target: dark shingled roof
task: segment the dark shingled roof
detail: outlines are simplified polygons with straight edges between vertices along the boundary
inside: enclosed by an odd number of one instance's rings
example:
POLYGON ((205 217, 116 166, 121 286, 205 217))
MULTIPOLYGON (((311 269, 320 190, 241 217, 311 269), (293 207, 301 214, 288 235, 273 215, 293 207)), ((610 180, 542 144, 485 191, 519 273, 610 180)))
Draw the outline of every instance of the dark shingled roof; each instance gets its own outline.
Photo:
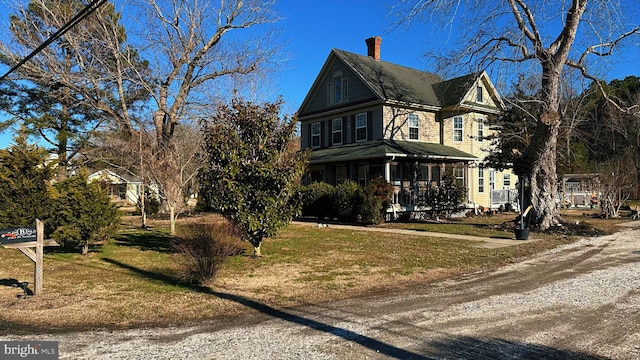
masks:
POLYGON ((333 49, 334 53, 355 71, 376 94, 382 99, 413 103, 438 107, 444 107, 460 103, 467 92, 481 73, 475 73, 445 81, 439 76, 435 74, 406 67, 383 61, 377 60, 369 56, 360 55, 337 49, 333 49))
POLYGON ((452 147, 434 143, 428 143, 390 140, 386 139, 378 140, 359 143, 355 143, 323 149, 315 150, 311 153, 310 163, 318 163, 348 161, 357 160, 389 157, 393 156, 410 158, 466 161, 478 159, 472 155, 452 147))
POLYGON ((437 95, 440 103, 442 107, 445 107, 458 104, 460 103, 475 81, 482 74, 478 73, 473 73, 445 81, 439 83, 433 84, 434 91, 437 95))

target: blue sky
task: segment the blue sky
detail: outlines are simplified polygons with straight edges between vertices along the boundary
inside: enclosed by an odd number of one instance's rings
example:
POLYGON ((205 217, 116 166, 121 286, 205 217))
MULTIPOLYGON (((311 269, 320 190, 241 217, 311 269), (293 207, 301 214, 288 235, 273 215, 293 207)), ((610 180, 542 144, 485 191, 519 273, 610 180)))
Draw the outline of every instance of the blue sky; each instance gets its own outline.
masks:
MULTIPOLYGON (((365 38, 378 35, 382 37, 381 56, 383 60, 423 70, 429 70, 427 61, 423 56, 426 50, 435 44, 441 45, 442 41, 437 39, 448 35, 434 35, 425 25, 417 25, 409 29, 393 30, 390 24, 397 19, 389 14, 389 5, 392 1, 380 0, 325 0, 321 1, 299 0, 280 0, 277 9, 284 18, 279 25, 282 30, 281 38, 287 43, 285 56, 288 60, 285 67, 274 77, 279 80, 274 90, 283 95, 285 103, 284 112, 294 113, 300 105, 332 48, 336 48, 366 55, 365 38)), ((640 47, 637 40, 635 46, 630 49, 611 67, 606 79, 621 78, 630 75, 640 75, 640 47)), ((0 134, 0 148, 5 148, 10 142, 13 134, 0 134)), ((4 24, 8 15, 4 7, 4 3, 0 3, 0 24, 4 24)), ((451 38, 446 45, 454 42, 456 38, 451 38)), ((638 0, 627 0, 633 2, 638 0)), ((4 28, 0 34, 5 32, 4 28)))

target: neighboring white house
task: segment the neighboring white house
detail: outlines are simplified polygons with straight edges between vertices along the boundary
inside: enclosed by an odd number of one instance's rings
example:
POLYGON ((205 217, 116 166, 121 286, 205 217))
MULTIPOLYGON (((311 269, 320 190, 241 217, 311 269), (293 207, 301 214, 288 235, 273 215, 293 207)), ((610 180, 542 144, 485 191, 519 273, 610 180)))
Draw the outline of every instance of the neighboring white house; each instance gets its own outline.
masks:
POLYGON ((137 204, 140 195, 142 182, 140 178, 134 175, 118 174, 108 169, 104 169, 93 173, 88 176, 88 182, 100 182, 102 187, 106 189, 112 200, 119 201, 125 201, 129 204, 137 204))

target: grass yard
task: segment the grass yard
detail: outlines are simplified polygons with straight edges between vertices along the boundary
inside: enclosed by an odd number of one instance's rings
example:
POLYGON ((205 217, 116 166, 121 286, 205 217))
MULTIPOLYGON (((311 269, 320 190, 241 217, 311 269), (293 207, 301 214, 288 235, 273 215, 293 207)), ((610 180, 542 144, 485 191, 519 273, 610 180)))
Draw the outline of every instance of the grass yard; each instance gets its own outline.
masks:
MULTIPOLYGON (((492 269, 573 240, 569 235, 532 234, 540 241, 524 242, 520 245, 495 249, 478 248, 470 241, 304 226, 292 224, 282 231, 278 237, 263 241, 263 258, 256 259, 248 255, 229 258, 213 283, 206 286, 192 286, 179 281, 179 255, 172 252, 166 222, 155 222, 152 230, 132 229, 137 219, 125 218, 122 231, 115 240, 86 256, 62 252, 53 248, 45 248, 44 271, 44 294, 40 297, 21 298, 22 289, 11 286, 17 281, 33 281, 33 263, 16 249, 0 249, 0 308, 0 333, 28 333, 97 328, 120 328, 144 326, 181 324, 254 311, 245 305, 249 303, 277 307, 284 307, 346 298, 373 292, 390 291, 412 285, 422 285, 439 280, 492 269)), ((498 215, 453 222, 449 224, 403 224, 402 227, 434 231, 499 237, 512 235, 501 228, 514 215, 498 215)), ((595 226, 610 231, 614 229, 616 220, 587 219, 595 226)), ((583 215, 566 213, 568 221, 586 221, 583 215)), ((252 254, 249 245, 246 254, 252 254)))

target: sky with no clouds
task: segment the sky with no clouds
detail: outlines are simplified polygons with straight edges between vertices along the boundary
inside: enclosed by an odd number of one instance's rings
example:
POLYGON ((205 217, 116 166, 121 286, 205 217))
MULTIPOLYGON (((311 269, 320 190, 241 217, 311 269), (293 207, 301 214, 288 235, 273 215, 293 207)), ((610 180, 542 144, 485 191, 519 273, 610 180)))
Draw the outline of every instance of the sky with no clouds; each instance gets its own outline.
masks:
MULTIPOLYGON (((453 46, 455 42, 455 23, 450 30, 435 34, 431 32, 432 28, 427 25, 416 24, 410 28, 395 29, 391 24, 397 20, 395 14, 390 13, 392 0, 279 0, 277 10, 283 18, 279 24, 282 31, 281 38, 286 44, 284 56, 287 60, 275 76, 274 92, 282 95, 285 102, 284 111, 288 113, 294 113, 301 104, 332 48, 335 48, 366 55, 365 39, 372 36, 382 36, 381 59, 401 65, 429 71, 429 63, 424 56, 424 52, 435 46, 453 46)), ((607 79, 622 78, 629 75, 640 75, 640 47, 636 39, 635 46, 628 47, 623 55, 616 60, 615 65, 607 67, 607 79)), ((0 26, 6 26, 8 15, 5 5, 6 0, 0 0, 0 26)), ((0 134, 0 148, 5 148, 11 141, 13 135, 10 131, 0 134)), ((637 7, 637 0, 625 0, 637 7)), ((0 67, 0 72, 4 73, 6 69, 0 67)), ((18 0, 20 4, 28 1, 18 0)), ((0 32, 6 35, 6 29, 0 32)))

